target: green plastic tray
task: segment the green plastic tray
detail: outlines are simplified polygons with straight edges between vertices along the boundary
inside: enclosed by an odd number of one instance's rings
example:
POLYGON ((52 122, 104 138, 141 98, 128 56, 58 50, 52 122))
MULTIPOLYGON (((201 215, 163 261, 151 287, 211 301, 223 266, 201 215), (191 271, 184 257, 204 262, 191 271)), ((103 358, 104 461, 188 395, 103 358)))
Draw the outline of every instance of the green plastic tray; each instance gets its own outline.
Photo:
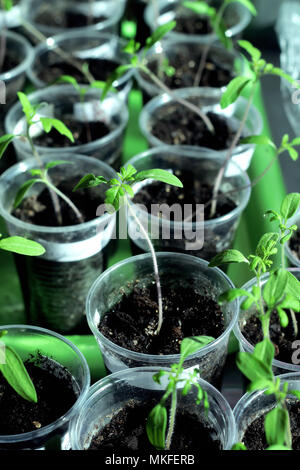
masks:
MULTIPOLYGON (((253 190, 250 201, 242 217, 235 241, 235 247, 247 254, 253 251, 260 236, 266 231, 272 229, 269 223, 262 215, 268 209, 279 209, 282 198, 285 194, 285 189, 279 163, 276 161, 268 173, 253 190)), ((11 254, 0 251, 0 321, 2 325, 7 324, 26 323, 22 296, 14 262, 11 254)), ((130 93, 129 102, 130 117, 125 139, 123 153, 123 162, 148 148, 147 142, 140 133, 138 125, 138 117, 142 104, 142 97, 140 91, 134 90, 130 93)), ((77 335, 67 337, 75 343, 87 359, 91 372, 92 382, 107 374, 103 362, 97 343, 92 335, 77 335)), ((249 172, 251 180, 260 174, 269 163, 273 155, 270 148, 262 146, 256 149, 249 172)), ((129 240, 120 240, 114 253, 109 259, 109 266, 132 255, 129 240)), ((247 270, 240 266, 231 266, 227 272, 236 286, 240 286, 250 278, 247 270)), ((264 133, 270 136, 270 130, 267 121, 260 89, 258 89, 255 99, 255 104, 262 114, 264 123, 264 133)), ((6 230, 2 219, 0 222, 0 233, 5 234, 6 230)), ((236 349, 236 344, 233 340, 230 345, 230 353, 236 349)))

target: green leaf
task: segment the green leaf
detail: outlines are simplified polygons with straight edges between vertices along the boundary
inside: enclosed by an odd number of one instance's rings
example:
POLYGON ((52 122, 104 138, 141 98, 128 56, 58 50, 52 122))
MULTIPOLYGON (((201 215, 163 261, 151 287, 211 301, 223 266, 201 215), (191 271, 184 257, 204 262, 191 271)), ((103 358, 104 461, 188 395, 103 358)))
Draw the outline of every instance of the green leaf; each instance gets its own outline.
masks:
POLYGON ((15 134, 7 134, 1 137, 0 138, 0 158, 2 157, 8 146, 13 140, 15 136, 13 135, 15 134))
POLYGON ((253 356, 262 361, 270 370, 271 372, 272 368, 272 363, 275 356, 275 348, 272 342, 268 338, 264 338, 261 342, 257 343, 254 349, 253 356))
POLYGON ((265 449, 267 451, 291 451, 292 449, 286 446, 280 445, 272 445, 265 449))
POLYGON ((0 370, 7 381, 16 392, 23 398, 28 401, 32 402, 37 403, 37 396, 35 388, 21 358, 15 350, 9 346, 5 346, 5 364, 0 364, 0 370))
POLYGON ((72 76, 67 75, 63 75, 59 77, 56 82, 61 83, 61 82, 65 83, 69 83, 73 85, 76 90, 76 91, 80 92, 80 87, 76 79, 72 76))
POLYGON ((101 101, 103 101, 112 87, 114 82, 123 76, 128 70, 133 68, 133 64, 129 64, 125 65, 122 65, 118 66, 114 72, 109 76, 105 83, 103 90, 101 94, 101 101))
POLYGON ((180 180, 173 174, 168 171, 160 169, 150 169, 152 170, 147 170, 139 172, 136 174, 135 179, 136 182, 143 181, 147 179, 152 179, 154 180, 163 182, 170 185, 182 188, 183 186, 180 180))
POLYGON ((231 302, 240 297, 246 296, 247 297, 248 297, 254 301, 254 299, 251 293, 243 289, 239 288, 232 288, 234 289, 229 289, 229 290, 223 293, 219 296, 218 302, 221 304, 224 302, 231 302))
POLYGON ((253 3, 249 0, 225 0, 226 5, 227 4, 234 3, 239 3, 243 5, 244 7, 248 9, 253 16, 255 16, 257 15, 257 11, 253 3))
POLYGON ((251 82, 253 82, 253 80, 247 77, 241 76, 233 79, 228 85, 225 91, 222 96, 220 103, 222 109, 226 108, 237 100, 237 99, 241 94, 244 88, 251 82))
POLYGON ((258 62, 261 57, 261 52, 256 48, 248 41, 244 40, 239 40, 238 43, 244 50, 246 50, 254 62, 258 62))
POLYGON ((265 418, 265 432, 267 441, 269 445, 284 445, 286 442, 286 438, 288 430, 289 422, 289 416, 287 410, 278 406, 272 410, 268 413, 265 418))
POLYGON ((287 145, 286 148, 287 152, 288 150, 289 155, 293 161, 296 161, 298 158, 298 153, 291 145, 287 145))
POLYGON ((272 147, 275 149, 276 149, 276 145, 274 143, 268 136, 264 135, 253 135, 244 138, 240 140, 240 143, 245 144, 265 145, 267 145, 272 147))
POLYGON ((274 272, 270 273, 270 275, 264 287, 263 292, 263 297, 269 309, 273 307, 283 298, 288 280, 287 271, 283 269, 279 269, 274 272))
POLYGON ((289 390, 289 391, 288 393, 296 397, 297 397, 298 400, 300 400, 300 390, 289 390))
POLYGON ((62 160, 56 160, 58 161, 53 161, 46 164, 45 169, 51 169, 57 166, 68 164, 73 164, 74 162, 62 160))
POLYGON ((280 212, 281 216, 285 219, 288 219, 292 217, 297 211, 300 206, 300 193, 289 193, 284 199, 281 205, 280 212))
POLYGON ((87 174, 83 177, 81 179, 77 185, 73 188, 73 192, 79 189, 90 188, 99 186, 101 184, 108 184, 108 180, 101 176, 94 176, 96 175, 89 173, 91 174, 87 174))
POLYGON ((300 281, 289 271, 287 271, 287 277, 286 294, 289 295, 290 295, 296 299, 300 299, 300 281))
POLYGON ((40 117, 40 121, 43 126, 44 130, 48 133, 54 128, 62 135, 66 136, 71 142, 74 142, 74 138, 71 132, 63 122, 57 119, 53 118, 40 117))
POLYGON ((120 206, 120 197, 123 195, 120 186, 116 186, 108 189, 106 192, 105 204, 112 206, 116 209, 114 210, 118 210, 120 206))
POLYGON ((242 451, 247 450, 247 449, 244 443, 239 442, 235 444, 234 444, 232 448, 231 449, 231 450, 236 451, 242 451))
POLYGON ((137 170, 130 164, 125 167, 127 168, 123 168, 122 166, 121 171, 120 169, 124 181, 128 181, 128 179, 132 178, 137 172, 137 170))
POLYGON ((264 259, 266 255, 270 255, 274 249, 279 239, 279 234, 275 232, 268 232, 261 237, 256 248, 256 255, 261 258, 264 259))
POLYGON ((33 185, 39 181, 40 180, 35 179, 31 179, 24 182, 19 189, 16 195, 14 202, 14 208, 17 208, 22 201, 26 194, 33 185))
POLYGON ((186 358, 190 355, 198 351, 213 341, 214 341, 214 338, 209 336, 194 336, 196 337, 192 337, 184 338, 181 343, 180 348, 180 363, 183 363, 186 358))
POLYGON ((272 394, 274 391, 274 385, 271 379, 262 379, 250 383, 247 387, 247 393, 250 393, 254 391, 262 390, 266 390, 267 394, 272 394))
POLYGON ((273 68, 270 73, 270 74, 278 76, 285 79, 285 80, 294 85, 298 88, 299 88, 299 86, 298 81, 294 79, 288 74, 284 72, 279 68, 275 67, 273 67, 273 68))
POLYGON ((183 4, 184 7, 188 8, 193 11, 197 14, 201 16, 207 16, 213 19, 216 15, 216 9, 208 5, 206 2, 202 1, 197 1, 193 2, 191 1, 184 1, 183 4))
POLYGON ((35 114, 35 110, 34 108, 29 101, 27 97, 24 93, 20 92, 17 93, 17 94, 22 106, 23 111, 26 117, 27 123, 30 124, 32 119, 35 114))
POLYGON ((164 405, 158 404, 151 411, 147 419, 146 428, 147 435, 150 442, 156 449, 161 450, 165 449, 166 432, 167 424, 167 411, 164 405))
POLYGON ((241 252, 237 250, 233 249, 228 249, 218 254, 210 261, 209 266, 210 267, 220 266, 221 264, 228 263, 245 263, 249 264, 249 262, 241 252))
POLYGON ((237 359, 236 363, 241 372, 252 382, 256 382, 264 380, 269 381, 273 381, 273 374, 270 370, 268 366, 264 364, 261 360, 254 356, 250 353, 245 352, 241 352, 237 354, 237 359))
POLYGON ((176 26, 176 21, 171 21, 169 22, 161 25, 155 30, 151 36, 146 39, 146 46, 144 47, 144 51, 146 51, 156 44, 159 41, 170 31, 176 26))
POLYGON ((3 0, 2 3, 5 11, 8 11, 12 9, 13 5, 13 0, 3 0))
POLYGON ((96 81, 93 81, 91 85, 90 84, 91 88, 99 89, 103 90, 105 88, 106 82, 98 80, 94 80, 96 81))
POLYGON ((22 237, 17 236, 13 236, 0 240, 0 249, 1 249, 23 255, 32 256, 39 256, 45 254, 45 249, 38 243, 34 241, 26 239, 22 237))
POLYGON ((288 317, 285 311, 281 308, 277 307, 277 312, 279 317, 280 325, 284 328, 288 327, 289 321, 288 317))
POLYGON ((298 138, 295 138, 289 143, 293 146, 299 146, 300 144, 300 137, 296 137, 298 138))

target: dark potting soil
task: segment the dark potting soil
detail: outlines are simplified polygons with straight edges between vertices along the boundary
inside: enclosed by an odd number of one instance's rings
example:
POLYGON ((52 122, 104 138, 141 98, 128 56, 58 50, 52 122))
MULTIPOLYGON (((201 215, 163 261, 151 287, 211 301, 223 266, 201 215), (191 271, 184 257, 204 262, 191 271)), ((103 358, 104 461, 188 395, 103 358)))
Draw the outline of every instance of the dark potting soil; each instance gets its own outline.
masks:
MULTIPOLYGON (((154 448, 150 443, 147 436, 145 427, 148 415, 151 410, 157 403, 157 401, 139 402, 130 400, 92 440, 90 445, 89 450, 114 450, 123 451, 127 450, 134 451, 153 452, 154 448)), ((201 449, 208 451, 221 450, 221 444, 214 429, 209 424, 200 421, 199 417, 186 409, 179 408, 176 415, 175 429, 172 439, 170 450, 183 452, 194 450, 201 451, 201 449)))
POLYGON ((298 229, 293 235, 291 239, 290 240, 290 248, 296 258, 300 261, 300 230, 298 229))
POLYGON ((79 391, 78 387, 71 375, 66 369, 57 363, 46 357, 39 356, 34 360, 30 359, 25 362, 26 368, 33 382, 36 389, 38 399, 38 403, 32 403, 24 399, 17 394, 6 381, 1 373, 0 375, 0 435, 11 435, 33 431, 45 426, 53 422, 65 414, 73 405, 77 399, 79 391))
MULTIPOLYGON (((243 442, 248 450, 265 450, 268 446, 265 435, 264 427, 264 423, 265 415, 263 415, 253 421, 247 429, 243 438, 243 442)), ((288 406, 290 418, 292 438, 292 446, 293 450, 300 450, 300 408, 299 403, 289 403, 288 406)))
MULTIPOLYGON (((295 341, 300 339, 300 325, 298 320, 298 333, 295 337, 292 320, 291 320, 289 311, 287 310, 286 312, 289 318, 289 325, 285 328, 281 327, 277 313, 272 313, 270 324, 270 338, 275 347, 275 359, 288 363, 292 363, 292 357, 296 350, 292 346, 295 341)), ((249 342, 254 345, 263 340, 263 335, 260 321, 256 315, 252 315, 246 322, 242 329, 242 333, 249 342)), ((298 319, 297 313, 295 318, 298 319)))
POLYGON ((131 292, 127 294, 123 293, 122 299, 107 313, 103 317, 98 327, 100 332, 112 341, 120 346, 133 351, 148 354, 178 354, 180 350, 180 344, 183 338, 194 336, 205 335, 217 338, 223 333, 225 328, 223 314, 219 306, 211 297, 210 293, 207 291, 202 294, 198 292, 197 286, 192 283, 188 285, 172 285, 166 276, 161 275, 164 321, 159 335, 154 335, 158 320, 157 292, 155 282, 150 278, 142 282, 137 280, 132 287, 131 292))
POLYGON ((4 59, 2 67, 0 71, 0 73, 4 73, 9 71, 13 69, 19 65, 19 61, 18 61, 7 51, 6 55, 4 59))
MULTIPOLYGON (((209 220, 210 216, 211 200, 213 192, 213 186, 206 183, 201 183, 193 171, 186 170, 176 170, 174 173, 181 181, 183 185, 183 189, 162 183, 156 182, 143 186, 134 197, 133 202, 145 205, 151 214, 151 204, 166 204, 171 207, 174 203, 179 203, 183 208, 185 204, 191 204, 195 208, 197 203, 207 205, 204 209, 204 220, 209 220)), ((235 202, 225 195, 222 195, 218 200, 216 212, 214 218, 220 217, 232 211, 236 208, 235 202)))
MULTIPOLYGON (((170 58, 168 65, 174 67, 175 73, 170 76, 163 74, 163 81, 169 88, 173 89, 189 87, 195 86, 195 77, 198 71, 199 65, 201 61, 201 54, 188 50, 188 56, 178 53, 170 58)), ((204 67, 199 85, 199 86, 220 88, 228 84, 233 77, 230 69, 209 57, 208 58, 204 67)), ((148 66, 154 74, 158 75, 160 63, 158 59, 149 62, 148 66)), ((146 74, 143 79, 147 79, 146 74)))
MULTIPOLYGON (((35 195, 24 199, 18 208, 13 211, 13 215, 19 219, 25 222, 37 225, 48 226, 58 226, 57 218, 54 209, 49 190, 46 187, 39 195, 35 195)), ((61 182, 56 187, 70 198, 81 213, 85 222, 95 219, 97 208, 104 201, 96 190, 82 189, 74 192, 72 191, 82 176, 78 176, 61 182)), ((62 220, 62 226, 67 226, 79 224, 80 222, 74 212, 65 201, 59 198, 62 220)))
POLYGON ((64 118, 64 124, 69 128, 73 135, 74 139, 74 144, 66 137, 62 135, 53 129, 48 133, 43 133, 37 137, 34 138, 34 143, 39 146, 57 148, 83 145, 96 140, 100 139, 110 133, 111 129, 103 122, 99 121, 92 121, 80 122, 70 118, 64 118))
POLYGON ((108 19, 104 16, 89 16, 73 11, 67 11, 63 13, 58 11, 58 12, 47 9, 45 12, 38 13, 35 18, 34 21, 39 24, 42 24, 49 27, 66 28, 73 28, 84 27, 99 23, 108 19))
MULTIPOLYGON (((63 75, 70 75, 74 77, 77 81, 79 83, 83 84, 88 83, 86 77, 75 67, 71 64, 64 62, 62 62, 58 59, 57 61, 52 63, 39 71, 38 76, 40 79, 47 83, 54 83, 57 79, 63 75)), ((84 61, 77 58, 76 57, 76 61, 82 64, 84 63, 88 63, 90 72, 96 80, 105 81, 120 64, 115 61, 111 60, 101 59, 85 59, 84 61)))
POLYGON ((185 17, 176 17, 176 25, 173 31, 180 33, 186 34, 205 35, 212 33, 212 27, 208 18, 203 16, 191 16, 185 17))
POLYGON ((224 150, 229 148, 235 133, 233 129, 229 127, 228 122, 223 118, 211 112, 206 113, 213 125, 215 130, 214 134, 209 131, 201 118, 193 112, 189 111, 185 106, 173 105, 165 105, 161 111, 156 114, 155 121, 152 125, 151 133, 162 142, 171 145, 185 145, 205 147, 215 150, 224 150))

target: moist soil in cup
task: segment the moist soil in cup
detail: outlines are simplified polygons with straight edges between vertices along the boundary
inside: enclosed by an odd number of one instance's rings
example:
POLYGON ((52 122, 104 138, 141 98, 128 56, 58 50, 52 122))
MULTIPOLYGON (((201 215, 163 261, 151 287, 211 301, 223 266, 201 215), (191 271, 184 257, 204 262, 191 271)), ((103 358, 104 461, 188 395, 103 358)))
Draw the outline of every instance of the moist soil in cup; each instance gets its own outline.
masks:
MULTIPOLYGON (((294 330, 293 323, 291 319, 290 312, 286 309, 286 313, 289 319, 288 327, 283 328, 280 324, 277 313, 272 313, 270 323, 270 338, 275 347, 275 359, 288 363, 292 363, 292 357, 295 352, 293 345, 294 341, 300 340, 300 324, 298 320, 298 331, 296 335, 294 330)), ((252 315, 245 323, 242 328, 242 332, 245 338, 253 345, 254 345, 263 340, 263 334, 260 320, 258 319, 256 315, 252 315)), ((296 313, 296 321, 299 317, 297 313, 296 313)))
POLYGON ((300 230, 297 230, 293 235, 291 239, 290 240, 290 248, 294 256, 300 261, 300 230))
POLYGON ((74 404, 78 397, 79 389, 77 384, 68 370, 52 360, 48 358, 39 355, 35 360, 30 359, 25 362, 25 366, 33 382, 37 392, 38 402, 36 403, 29 402, 18 395, 5 380, 2 374, 0 374, 0 435, 11 435, 24 433, 40 429, 62 417, 74 404))
POLYGON ((70 10, 63 13, 59 12, 51 11, 48 7, 45 12, 41 12, 37 14, 34 20, 37 24, 41 24, 50 27, 61 28, 65 29, 70 28, 76 28, 90 26, 107 20, 107 17, 103 16, 89 16, 70 10))
MULTIPOLYGON (((49 328, 61 333, 88 334, 88 328, 85 313, 85 301, 90 287, 99 275, 105 269, 106 259, 103 250, 85 259, 76 260, 76 252, 74 255, 75 261, 61 262, 57 259, 50 260, 45 258, 15 255, 17 269, 19 273, 27 317, 30 323, 49 328)), ((57 226, 57 221, 48 189, 45 188, 38 196, 32 196, 24 199, 20 206, 14 211, 14 215, 22 221, 33 224, 52 227, 57 226)), ((72 200, 83 216, 85 222, 95 219, 97 207, 104 201, 100 188, 87 189, 71 192, 82 176, 78 174, 77 178, 70 179, 56 185, 72 200)), ((63 221, 63 227, 78 224, 78 220, 74 213, 64 201, 60 199, 60 204, 63 221)), ((56 236, 53 234, 53 242, 56 243, 56 236)))
POLYGON ((20 62, 14 58, 12 54, 8 51, 7 51, 4 59, 2 67, 0 71, 0 73, 4 73, 9 71, 13 69, 18 66, 20 62))
MULTIPOLYGON (((129 450, 134 451, 152 452, 156 451, 149 441, 146 432, 146 424, 147 418, 151 410, 158 402, 152 399, 146 402, 136 401, 132 399, 106 424, 100 432, 92 438, 90 445, 88 450, 112 450, 117 449, 121 451, 129 450)), ((208 451, 221 450, 221 443, 215 430, 195 413, 185 408, 178 407, 176 418, 175 428, 171 444, 170 451, 177 451, 181 452, 194 450, 199 452, 201 449, 208 451)))
POLYGON ((194 16, 182 17, 176 16, 176 25, 173 31, 180 33, 186 34, 205 35, 212 33, 212 28, 210 22, 208 18, 203 16, 194 16))
MULTIPOLYGON (((246 431, 242 440, 248 450, 265 450, 268 446, 265 435, 264 425, 265 415, 262 415, 254 420, 249 426, 246 431)), ((300 408, 299 403, 288 403, 288 408, 290 417, 290 421, 292 438, 292 446, 293 450, 300 450, 300 408)))
POLYGON ((213 300, 209 292, 199 293, 197 286, 192 283, 188 285, 173 283, 162 275, 161 276, 164 321, 159 335, 154 334, 157 326, 158 318, 157 292, 155 282, 150 280, 136 281, 134 285, 127 285, 130 289, 129 293, 124 293, 121 299, 103 317, 98 327, 100 332, 116 344, 126 349, 145 354, 164 355, 180 353, 180 344, 183 338, 202 335, 218 338, 225 331, 225 324, 223 314, 217 302, 213 300))
MULTIPOLYGON (((78 83, 84 84, 88 83, 86 77, 74 66, 66 62, 63 62, 58 59, 56 62, 51 60, 51 64, 47 65, 46 67, 41 69, 38 73, 38 78, 47 83, 54 83, 57 79, 63 75, 68 75, 74 77, 78 83)), ((82 61, 76 57, 76 61, 82 64, 88 63, 90 72, 95 79, 101 81, 105 81, 120 64, 116 61, 105 59, 93 59, 89 58, 82 61)), ((51 51, 51 55, 58 55, 51 51)))
POLYGON ((185 107, 177 104, 172 104, 168 105, 164 105, 163 108, 156 113, 155 121, 152 123, 151 130, 152 135, 164 143, 170 145, 188 145, 208 148, 214 150, 224 150, 229 148, 235 134, 234 130, 230 125, 230 121, 212 112, 208 112, 207 114, 215 130, 215 134, 211 132, 200 117, 196 113, 192 112, 185 107))
POLYGON ((57 148, 84 145, 104 137, 110 133, 111 129, 104 122, 98 121, 92 121, 80 122, 70 118, 64 118, 63 120, 65 125, 69 128, 73 135, 74 139, 73 143, 65 136, 62 135, 53 129, 48 133, 43 133, 33 139, 35 144, 36 145, 44 147, 57 148))
MULTIPOLYGON (((174 68, 174 74, 170 76, 163 74, 163 82, 171 89, 183 88, 195 86, 195 79, 201 60, 201 50, 197 54, 189 49, 187 57, 184 53, 179 52, 175 55, 170 57, 168 65, 174 68)), ((208 57, 204 68, 202 74, 199 86, 220 88, 228 84, 233 77, 231 70, 228 66, 216 61, 212 57, 208 57)), ((158 59, 154 60, 150 60, 148 66, 153 73, 158 76, 160 63, 158 59)), ((143 78, 147 80, 147 76, 144 73, 143 78)), ((150 78, 148 83, 151 83, 150 78)))

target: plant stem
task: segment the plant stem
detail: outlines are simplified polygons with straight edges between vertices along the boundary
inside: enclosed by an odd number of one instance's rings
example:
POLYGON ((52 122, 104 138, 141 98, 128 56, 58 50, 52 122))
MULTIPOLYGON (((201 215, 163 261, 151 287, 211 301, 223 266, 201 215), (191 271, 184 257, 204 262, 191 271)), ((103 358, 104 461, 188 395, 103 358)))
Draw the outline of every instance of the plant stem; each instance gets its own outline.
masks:
POLYGON ((180 104, 187 108, 191 111, 195 113, 202 119, 209 131, 213 134, 215 134, 215 130, 212 123, 208 117, 199 107, 188 101, 178 96, 155 75, 145 65, 139 64, 138 66, 142 71, 148 75, 155 84, 169 95, 173 99, 180 104))
POLYGON ((82 215, 80 212, 71 200, 63 193, 57 188, 53 185, 48 175, 46 177, 44 174, 45 182, 50 189, 64 200, 74 212, 76 216, 80 223, 84 223, 84 220, 82 215))
POLYGON ((153 264, 155 281, 157 290, 158 302, 158 312, 159 316, 158 321, 158 325, 155 333, 157 336, 160 332, 163 321, 163 311, 162 298, 160 278, 158 269, 158 265, 155 251, 153 245, 149 236, 147 232, 144 228, 142 223, 140 221, 135 212, 131 207, 129 201, 125 195, 127 205, 130 212, 140 229, 149 247, 151 253, 153 264))
POLYGON ((213 197, 210 214, 210 218, 213 218, 215 214, 217 205, 217 198, 222 182, 227 166, 238 143, 241 136, 246 123, 247 118, 253 101, 256 89, 256 82, 252 88, 250 96, 248 100, 246 108, 238 129, 228 151, 223 164, 218 173, 216 180, 214 184, 213 193, 213 197))
POLYGON ((175 385, 175 390, 172 391, 171 403, 171 407, 169 419, 169 425, 166 440, 165 450, 169 450, 170 449, 171 441, 174 431, 177 406, 177 396, 176 383, 175 385))

